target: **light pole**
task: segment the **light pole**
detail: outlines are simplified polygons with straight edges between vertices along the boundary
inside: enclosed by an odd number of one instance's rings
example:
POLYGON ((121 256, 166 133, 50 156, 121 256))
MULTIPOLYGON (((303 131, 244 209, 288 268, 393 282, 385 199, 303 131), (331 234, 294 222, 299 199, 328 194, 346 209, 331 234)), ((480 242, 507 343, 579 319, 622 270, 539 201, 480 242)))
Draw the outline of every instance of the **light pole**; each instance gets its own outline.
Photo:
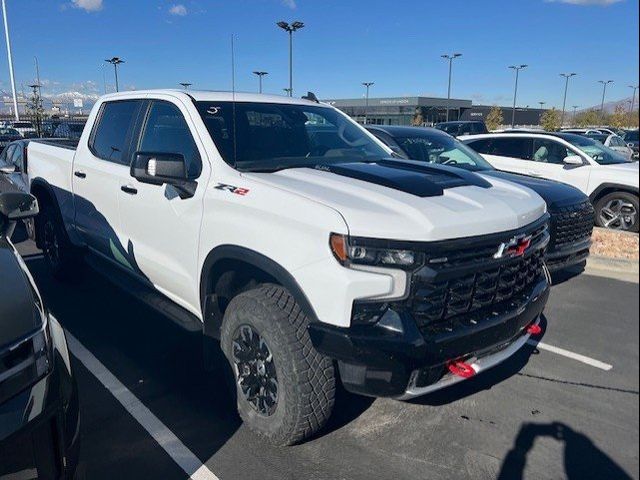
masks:
POLYGON ((578 107, 579 109, 579 105, 574 105, 572 106, 573 110, 573 117, 572 124, 574 127, 576 123, 577 109, 578 107))
POLYGON ((263 92, 263 77, 269 74, 265 71, 254 71, 253 74, 259 77, 259 93, 262 94, 263 92))
POLYGON ((186 82, 182 82, 178 83, 183 87, 184 90, 188 90, 192 83, 186 82))
POLYGON ((14 115, 16 121, 19 121, 19 117, 17 97, 14 72, 13 66, 12 55, 8 23, 5 0, 2 0, 2 10, 4 22, 5 36, 8 58, 9 69, 10 79, 12 90, 13 99, 14 115))
POLYGON ((374 85, 374 82, 363 82, 362 84, 366 89, 365 106, 364 125, 367 125, 368 121, 368 115, 369 97, 369 93, 370 87, 374 85))
POLYGON ((125 62, 124 61, 118 57, 112 57, 111 59, 107 59, 104 61, 111 64, 114 66, 115 82, 115 87, 117 93, 119 91, 118 70, 118 65, 125 62))
POLYGON ((609 80, 603 81, 605 80, 600 80, 597 82, 603 84, 603 91, 601 105, 600 114, 601 112, 601 123, 604 119, 604 106, 606 91, 607 85, 614 82, 613 80, 609 80))
POLYGON ((514 96, 512 111, 512 116, 511 127, 514 128, 515 126, 515 116, 516 106, 517 94, 519 74, 519 71, 527 67, 529 65, 523 64, 519 65, 514 65, 507 67, 516 71, 515 81, 514 96))
POLYGON ((448 92, 447 97, 446 116, 446 120, 449 121, 450 102, 451 94, 452 67, 453 60, 462 56, 463 55, 459 53, 455 53, 450 55, 448 54, 441 55, 442 58, 448 60, 449 64, 448 79, 448 92))
POLYGON ((289 33, 289 89, 288 91, 290 98, 293 94, 293 33, 298 30, 304 27, 304 23, 299 21, 295 21, 290 24, 283 21, 279 21, 276 25, 285 31, 289 33))
POLYGON ((633 110, 635 105, 636 91, 638 90, 639 86, 629 85, 628 87, 633 89, 633 94, 631 104, 630 113, 633 113, 633 110))
POLYGON ((564 122, 566 103, 568 87, 569 79, 572 77, 578 75, 575 73, 562 73, 559 75, 565 78, 565 85, 563 101, 563 105, 561 119, 561 126, 562 126, 564 122))
POLYGON ((539 103, 541 112, 540 113, 539 118, 540 120, 543 114, 543 108, 546 103, 547 102, 541 101, 537 102, 539 103))

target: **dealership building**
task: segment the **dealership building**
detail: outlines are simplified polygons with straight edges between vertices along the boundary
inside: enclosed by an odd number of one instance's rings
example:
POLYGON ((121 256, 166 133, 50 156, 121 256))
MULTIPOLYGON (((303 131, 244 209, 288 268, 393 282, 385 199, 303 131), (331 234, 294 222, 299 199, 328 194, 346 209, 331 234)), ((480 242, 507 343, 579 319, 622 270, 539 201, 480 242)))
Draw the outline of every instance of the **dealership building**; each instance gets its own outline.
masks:
MULTIPOLYGON (((404 97, 369 98, 368 103, 365 98, 353 99, 330 99, 325 101, 346 113, 360 123, 380 125, 412 125, 419 124, 427 126, 447 120, 447 104, 449 104, 449 120, 470 120, 483 121, 493 106, 473 105, 471 100, 438 98, 432 97, 409 96, 404 97)), ((539 125, 542 114, 545 110, 534 108, 516 108, 515 125, 528 126, 539 125)), ((511 123, 512 107, 501 107, 505 124, 511 123)))

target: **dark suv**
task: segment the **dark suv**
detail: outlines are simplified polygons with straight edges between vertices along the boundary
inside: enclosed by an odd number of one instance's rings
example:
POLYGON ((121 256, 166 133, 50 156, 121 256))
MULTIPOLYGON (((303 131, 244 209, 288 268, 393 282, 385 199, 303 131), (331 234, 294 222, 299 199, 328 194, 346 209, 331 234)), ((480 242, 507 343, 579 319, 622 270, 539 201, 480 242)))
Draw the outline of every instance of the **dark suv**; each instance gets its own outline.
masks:
POLYGON ((0 478, 73 479, 77 462, 79 446, 79 411, 76 385, 71 371, 70 360, 64 331, 58 322, 45 309, 42 299, 28 270, 9 239, 17 221, 38 214, 37 200, 32 196, 21 191, 0 194, 0 323, 0 478))
POLYGON ((587 196, 576 188, 559 182, 499 171, 495 169, 470 147, 438 130, 420 127, 382 126, 367 126, 369 131, 401 157, 424 162, 437 163, 460 168, 528 187, 537 193, 545 200, 551 219, 551 238, 545 260, 550 271, 562 269, 583 261, 588 257, 595 218, 594 210, 587 196))
POLYGON ((434 125, 435 129, 441 130, 455 137, 464 135, 481 134, 488 133, 485 123, 480 121, 452 121, 439 123, 434 125))

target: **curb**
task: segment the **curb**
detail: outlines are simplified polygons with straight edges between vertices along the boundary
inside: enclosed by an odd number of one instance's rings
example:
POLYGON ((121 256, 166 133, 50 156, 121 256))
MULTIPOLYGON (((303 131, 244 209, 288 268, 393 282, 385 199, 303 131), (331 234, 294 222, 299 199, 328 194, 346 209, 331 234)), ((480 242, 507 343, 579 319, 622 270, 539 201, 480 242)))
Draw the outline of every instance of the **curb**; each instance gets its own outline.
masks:
POLYGON ((611 270, 624 273, 637 274, 639 273, 639 260, 617 259, 599 256, 590 256, 587 260, 586 268, 600 270, 611 270))

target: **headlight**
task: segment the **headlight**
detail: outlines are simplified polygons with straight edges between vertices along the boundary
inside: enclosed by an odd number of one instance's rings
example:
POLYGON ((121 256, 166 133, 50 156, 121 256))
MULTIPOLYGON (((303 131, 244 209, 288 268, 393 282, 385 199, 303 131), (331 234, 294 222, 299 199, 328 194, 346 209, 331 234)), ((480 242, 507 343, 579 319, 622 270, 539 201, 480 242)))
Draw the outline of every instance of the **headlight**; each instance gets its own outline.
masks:
POLYGON ((346 266, 352 264, 394 268, 406 270, 411 270, 418 266, 422 261, 422 256, 419 254, 410 250, 395 249, 365 245, 360 242, 349 243, 348 238, 344 235, 334 233, 330 235, 330 244, 333 254, 340 263, 346 266))
MULTIPOLYGON (((24 337, 0 351, 0 404, 9 398, 19 393, 35 383, 50 372, 52 367, 51 346, 47 322, 45 318, 39 329, 24 337)), ((39 311, 34 314, 40 315, 39 311)))

